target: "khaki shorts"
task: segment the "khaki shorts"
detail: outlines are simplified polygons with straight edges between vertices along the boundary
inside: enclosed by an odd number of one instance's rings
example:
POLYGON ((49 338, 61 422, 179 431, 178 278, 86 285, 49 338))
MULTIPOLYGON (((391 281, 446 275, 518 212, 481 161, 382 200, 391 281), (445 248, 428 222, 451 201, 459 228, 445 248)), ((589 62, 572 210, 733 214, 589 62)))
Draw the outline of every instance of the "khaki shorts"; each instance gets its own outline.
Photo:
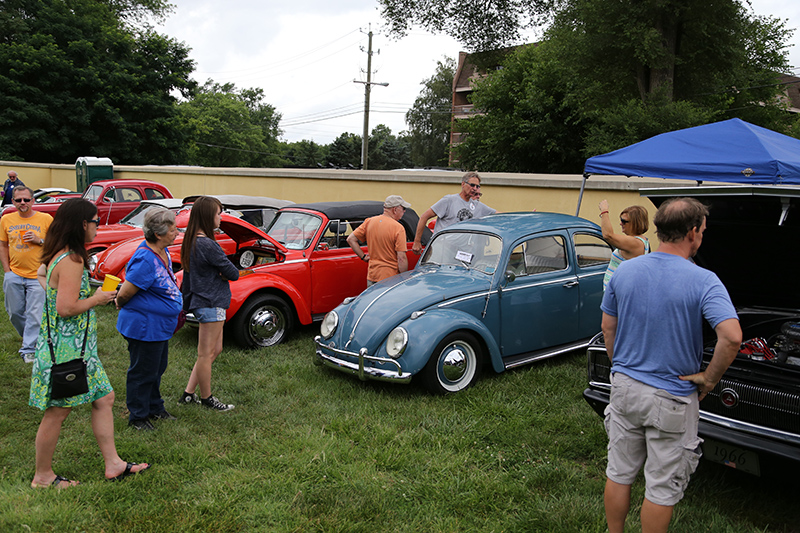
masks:
POLYGON ((605 410, 605 427, 609 438, 607 476, 610 480, 623 485, 632 485, 643 464, 646 486, 645 497, 653 503, 664 506, 672 506, 681 500, 691 475, 695 471, 702 453, 700 447, 703 441, 697 435, 699 416, 699 404, 696 393, 684 397, 673 395, 663 390, 652 387, 618 372, 613 375, 610 405, 605 410))

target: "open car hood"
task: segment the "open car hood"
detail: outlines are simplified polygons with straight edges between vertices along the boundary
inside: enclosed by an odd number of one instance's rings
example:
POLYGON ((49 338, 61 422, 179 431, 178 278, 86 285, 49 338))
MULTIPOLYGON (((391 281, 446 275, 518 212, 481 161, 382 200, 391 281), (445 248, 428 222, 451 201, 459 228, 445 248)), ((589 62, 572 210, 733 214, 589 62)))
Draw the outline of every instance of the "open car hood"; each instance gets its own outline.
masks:
POLYGON ((225 233, 239 245, 245 242, 256 240, 266 240, 277 250, 285 255, 289 249, 268 235, 260 229, 245 221, 225 213, 222 213, 221 218, 220 229, 225 233))
POLYGON ((800 187, 766 186, 698 186, 690 187, 639 190, 640 194, 649 198, 658 207, 667 199, 673 197, 694 197, 709 207, 709 215, 703 241, 695 259, 697 264, 716 273, 726 287, 736 307, 757 306, 800 310, 800 278, 797 274, 796 248, 800 234, 800 187))

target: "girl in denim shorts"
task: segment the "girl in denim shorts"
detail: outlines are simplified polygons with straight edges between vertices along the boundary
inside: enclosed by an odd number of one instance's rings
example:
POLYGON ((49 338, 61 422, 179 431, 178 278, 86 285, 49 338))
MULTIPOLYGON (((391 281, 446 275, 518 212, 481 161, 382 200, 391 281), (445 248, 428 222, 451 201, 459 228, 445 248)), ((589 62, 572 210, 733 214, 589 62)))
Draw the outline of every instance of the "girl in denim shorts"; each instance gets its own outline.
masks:
POLYGON ((219 411, 229 411, 235 406, 222 402, 211 394, 211 369, 213 363, 222 351, 223 341, 223 328, 231 297, 229 281, 238 279, 239 273, 237 268, 227 257, 215 239, 215 231, 220 226, 222 207, 221 202, 214 197, 201 196, 193 204, 181 251, 181 260, 184 273, 182 288, 185 308, 192 312, 199 322, 198 345, 198 357, 180 401, 183 404, 199 403, 208 408, 219 411), (195 394, 199 386, 200 395, 195 394))

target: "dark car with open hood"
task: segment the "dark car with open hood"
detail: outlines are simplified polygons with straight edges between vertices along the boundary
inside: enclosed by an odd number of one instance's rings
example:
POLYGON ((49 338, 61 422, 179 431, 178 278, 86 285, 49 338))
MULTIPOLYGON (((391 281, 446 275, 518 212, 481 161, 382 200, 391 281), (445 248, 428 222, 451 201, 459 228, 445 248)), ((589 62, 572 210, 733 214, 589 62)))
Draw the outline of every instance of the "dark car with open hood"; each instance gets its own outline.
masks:
MULTIPOLYGON (((744 339, 740 352, 719 383, 701 402, 699 433, 704 440, 703 453, 706 458, 756 475, 760 474, 762 460, 768 456, 800 462, 800 278, 797 274, 795 249, 800 235, 800 188, 776 186, 700 186, 674 189, 643 189, 640 195, 649 197, 657 207, 669 197, 695 197, 709 207, 710 213, 702 245, 695 259, 697 264, 716 273, 728 290, 739 315, 744 339)), ((584 397, 601 417, 609 399, 609 362, 602 337, 598 334, 588 348, 589 387, 584 391, 584 397)), ((714 331, 705 323, 703 367, 711 360, 715 341, 714 331)))

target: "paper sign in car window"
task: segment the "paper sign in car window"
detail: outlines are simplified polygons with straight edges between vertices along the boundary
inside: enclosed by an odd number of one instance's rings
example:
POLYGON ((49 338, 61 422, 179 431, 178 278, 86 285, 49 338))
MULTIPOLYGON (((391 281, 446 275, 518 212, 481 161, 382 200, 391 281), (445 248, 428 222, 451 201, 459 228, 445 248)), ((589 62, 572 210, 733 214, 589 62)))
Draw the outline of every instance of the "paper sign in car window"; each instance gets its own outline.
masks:
POLYGON ((461 251, 457 251, 455 258, 460 261, 462 261, 468 263, 468 264, 472 262, 473 254, 467 252, 461 251))

